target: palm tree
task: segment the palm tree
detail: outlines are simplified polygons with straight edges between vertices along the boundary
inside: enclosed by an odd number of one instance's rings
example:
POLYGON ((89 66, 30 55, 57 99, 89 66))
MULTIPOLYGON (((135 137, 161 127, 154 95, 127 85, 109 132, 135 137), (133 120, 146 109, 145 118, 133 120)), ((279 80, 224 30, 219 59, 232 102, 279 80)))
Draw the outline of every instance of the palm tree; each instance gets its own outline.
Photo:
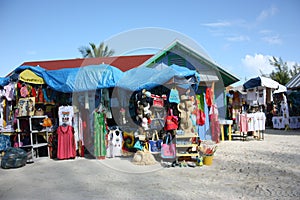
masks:
POLYGON ((78 49, 80 53, 81 53, 84 58, 88 58, 103 57, 107 57, 111 56, 115 53, 114 50, 109 50, 108 46, 107 47, 102 41, 98 47, 93 43, 89 43, 90 46, 83 46, 78 49))

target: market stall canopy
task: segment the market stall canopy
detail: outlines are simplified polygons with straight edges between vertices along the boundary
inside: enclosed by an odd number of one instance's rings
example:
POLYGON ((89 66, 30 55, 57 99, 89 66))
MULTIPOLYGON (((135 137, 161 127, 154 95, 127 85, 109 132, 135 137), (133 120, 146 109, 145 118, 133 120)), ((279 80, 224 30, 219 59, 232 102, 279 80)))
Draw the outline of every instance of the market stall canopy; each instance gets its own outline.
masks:
POLYGON ((46 81, 49 86, 55 90, 66 93, 87 91, 99 89, 115 87, 117 83, 123 76, 123 72, 117 68, 104 64, 99 65, 92 65, 80 68, 65 69, 46 71, 46 81))
POLYGON ((24 82, 35 84, 45 84, 44 79, 39 76, 35 74, 35 73, 28 69, 27 69, 23 71, 19 74, 19 80, 20 80, 24 82))
MULTIPOLYGON (((149 90, 153 88, 166 83, 175 78, 178 80, 185 78, 185 80, 191 80, 190 84, 196 84, 200 82, 200 76, 195 70, 191 70, 185 67, 181 67, 174 64, 170 66, 164 65, 154 68, 143 66, 129 70, 125 72, 123 78, 121 78, 117 85, 117 87, 132 91, 136 91, 140 90, 145 89, 149 90), (192 78, 193 80, 189 79, 192 78)), ((183 83, 186 84, 186 82, 183 83)))
POLYGON ((269 78, 265 77, 264 77, 258 76, 260 77, 253 78, 249 80, 243 84, 244 89, 248 89, 253 88, 260 86, 266 87, 268 88, 277 89, 279 87, 279 83, 269 78))
POLYGON ((278 93, 282 93, 287 91, 287 87, 286 87, 283 85, 279 84, 278 90, 277 88, 273 93, 275 94, 278 93))
POLYGON ((39 77, 41 77, 48 86, 54 90, 66 93, 77 92, 93 90, 105 88, 115 87, 116 84, 123 75, 122 71, 112 66, 104 64, 99 65, 92 65, 79 68, 67 68, 56 70, 46 70, 38 66, 35 67, 31 66, 21 66, 15 69, 12 75, 18 74, 19 75, 26 70, 29 70, 39 77))

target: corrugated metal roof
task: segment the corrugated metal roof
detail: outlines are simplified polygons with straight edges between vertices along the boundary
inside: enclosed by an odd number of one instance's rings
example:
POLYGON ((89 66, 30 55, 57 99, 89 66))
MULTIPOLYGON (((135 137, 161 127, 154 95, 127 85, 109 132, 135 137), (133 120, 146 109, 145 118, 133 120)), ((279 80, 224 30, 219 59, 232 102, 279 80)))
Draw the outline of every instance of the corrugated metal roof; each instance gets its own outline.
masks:
POLYGON ((285 86, 289 89, 300 89, 300 73, 299 73, 294 76, 292 78, 285 86))
POLYGON ((39 66, 45 69, 50 70, 55 70, 65 68, 77 68, 92 65, 106 64, 111 65, 118 68, 122 71, 126 71, 130 69, 134 68, 140 65, 153 56, 154 55, 135 55, 133 56, 117 56, 111 57, 89 58, 79 58, 75 59, 59 60, 39 61, 35 61, 25 62, 21 65, 35 66, 39 66))

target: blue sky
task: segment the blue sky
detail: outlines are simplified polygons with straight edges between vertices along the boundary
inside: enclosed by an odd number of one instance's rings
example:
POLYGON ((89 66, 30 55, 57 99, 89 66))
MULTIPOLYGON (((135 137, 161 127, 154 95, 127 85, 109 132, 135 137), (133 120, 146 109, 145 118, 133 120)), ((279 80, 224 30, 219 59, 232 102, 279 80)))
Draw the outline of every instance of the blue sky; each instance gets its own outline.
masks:
MULTIPOLYGON (((268 60, 271 56, 280 57, 290 65, 296 63, 300 64, 300 11, 300 0, 260 0, 244 1, 236 0, 184 1, 134 0, 130 1, 116 0, 105 1, 97 0, 93 1, 65 0, 24 1, 20 0, 1 0, 0 5, 0 52, 1 56, 0 63, 0 76, 4 76, 24 62, 28 61, 81 58, 78 48, 91 42, 98 44, 103 40, 119 54, 124 54, 124 45, 135 42, 135 48, 159 48, 166 47, 176 36, 186 38, 203 48, 212 59, 221 66, 241 79, 241 84, 246 79, 260 75, 259 69, 266 73, 270 73, 273 69, 268 60), (154 27, 156 34, 149 34, 154 27), (170 33, 160 36, 159 32, 170 33)), ((127 49, 128 52, 136 49, 127 49)))

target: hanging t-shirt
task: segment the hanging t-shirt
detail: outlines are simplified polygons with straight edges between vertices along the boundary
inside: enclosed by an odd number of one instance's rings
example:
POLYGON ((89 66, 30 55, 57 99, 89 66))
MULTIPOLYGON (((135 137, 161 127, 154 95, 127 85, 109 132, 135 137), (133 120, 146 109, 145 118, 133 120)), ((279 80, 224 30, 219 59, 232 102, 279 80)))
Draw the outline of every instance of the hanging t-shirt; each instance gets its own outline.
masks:
POLYGON ((251 89, 247 90, 247 102, 251 105, 253 105, 253 102, 256 101, 257 101, 257 94, 255 89, 251 89))
POLYGON ((264 112, 259 112, 255 113, 255 114, 257 125, 258 130, 265 130, 265 125, 266 117, 264 112))
POLYGON ((261 105, 265 105, 266 103, 266 93, 265 89, 262 89, 258 90, 258 104, 261 105))
POLYGON ((8 101, 10 101, 14 100, 14 95, 15 87, 14 83, 9 83, 8 85, 4 86, 5 92, 5 96, 8 101))
POLYGON ((58 112, 59 121, 59 125, 61 125, 65 124, 73 126, 72 125, 72 123, 74 115, 74 111, 73 106, 60 106, 58 112))

